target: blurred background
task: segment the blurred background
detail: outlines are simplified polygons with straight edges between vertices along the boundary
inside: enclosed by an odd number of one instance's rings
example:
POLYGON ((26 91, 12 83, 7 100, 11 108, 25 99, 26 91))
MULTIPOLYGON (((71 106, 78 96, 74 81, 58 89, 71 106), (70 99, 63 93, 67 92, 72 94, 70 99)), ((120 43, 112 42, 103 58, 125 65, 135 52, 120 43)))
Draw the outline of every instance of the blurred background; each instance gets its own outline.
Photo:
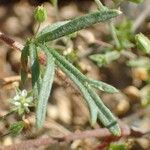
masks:
MULTIPOLYGON (((101 80, 114 86, 120 90, 120 92, 116 94, 99 93, 104 102, 116 116, 131 127, 135 127, 142 132, 150 132, 150 65, 146 66, 148 61, 150 61, 150 55, 139 51, 135 44, 133 38, 136 34, 141 32, 148 37, 150 37, 150 0, 146 0, 140 4, 136 4, 125 0, 120 4, 120 9, 123 13, 121 16, 114 20, 114 22, 121 47, 116 51, 120 53, 120 56, 109 62, 102 64, 104 65, 99 64, 101 60, 91 59, 90 56, 96 54, 104 54, 105 51, 116 50, 116 47, 114 43, 108 23, 103 23, 97 24, 87 29, 78 32, 78 35, 70 38, 63 38, 55 42, 63 55, 70 61, 87 76, 97 80, 101 80), (142 59, 139 63, 135 58, 142 59), (135 59, 135 63, 130 61, 135 59)), ((4 121, 0 123, 0 145, 8 145, 28 139, 35 139, 39 137, 57 136, 80 130, 85 130, 90 129, 89 116, 88 110, 79 92, 66 83, 68 79, 63 80, 59 75, 56 75, 51 96, 49 101, 46 119, 44 129, 37 131, 34 126, 35 118, 34 109, 26 116, 25 120, 29 127, 22 133, 15 137, 9 135, 1 136, 8 131, 10 124, 20 119, 15 115, 11 115, 4 121)), ((36 6, 43 4, 46 9, 47 9, 48 17, 46 21, 42 23, 40 30, 48 25, 61 20, 65 20, 80 16, 97 9, 97 7, 93 0, 58 0, 58 11, 49 0, 0 0, 0 31, 15 40, 23 44, 25 43, 27 38, 33 36, 37 25, 34 19, 34 10, 36 6)), ((20 52, 9 47, 2 42, 0 42, 0 117, 6 114, 10 111, 11 105, 9 101, 15 94, 15 87, 19 85, 20 61, 20 52)), ((69 144, 65 144, 61 146, 57 145, 53 145, 42 149, 78 149, 89 150, 98 148, 101 140, 97 138, 90 138, 92 139, 77 140, 69 144)), ((127 144, 129 149, 138 150, 150 150, 150 134, 148 134, 139 138, 135 138, 131 137, 123 138, 119 142, 127 144)), ((102 0, 103 3, 110 8, 114 7, 112 0, 102 0)), ((30 83, 26 88, 31 89, 30 83)), ((94 128, 99 128, 98 123, 94 128)))

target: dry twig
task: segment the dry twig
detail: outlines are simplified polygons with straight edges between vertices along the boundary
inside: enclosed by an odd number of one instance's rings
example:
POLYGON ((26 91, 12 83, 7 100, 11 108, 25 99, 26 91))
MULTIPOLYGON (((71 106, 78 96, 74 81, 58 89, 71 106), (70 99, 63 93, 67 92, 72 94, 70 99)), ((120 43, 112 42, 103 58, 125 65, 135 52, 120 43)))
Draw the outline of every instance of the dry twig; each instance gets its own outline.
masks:
MULTIPOLYGON (((9 146, 1 147, 0 146, 0 150, 26 150, 30 148, 36 148, 42 146, 47 146, 53 144, 59 143, 63 143, 65 142, 67 143, 78 139, 93 138, 93 137, 98 138, 111 138, 115 137, 108 131, 109 130, 105 128, 102 128, 98 129, 90 130, 79 132, 71 133, 67 135, 61 136, 63 137, 51 138, 42 138, 31 140, 24 141, 18 144, 13 144, 9 146)), ((126 136, 130 135, 130 128, 127 126, 126 125, 122 125, 122 136, 126 136)))
POLYGON ((21 44, 15 41, 4 34, 5 33, 0 32, 0 40, 4 42, 10 47, 17 50, 21 51, 22 50, 24 46, 21 44))
POLYGON ((50 138, 42 138, 31 140, 27 140, 17 144, 13 144, 9 146, 0 147, 0 150, 26 150, 30 148, 40 148, 42 146, 46 146, 54 144, 66 143, 71 142, 75 140, 90 138, 94 138, 107 139, 106 142, 108 142, 112 140, 119 140, 120 138, 128 136, 139 137, 143 136, 145 134, 141 133, 139 135, 139 132, 135 133, 135 132, 132 128, 132 130, 126 125, 122 123, 120 124, 122 131, 122 135, 121 137, 117 137, 117 139, 107 130, 109 129, 103 128, 97 129, 77 132, 68 134, 61 137, 57 137, 53 138, 49 137, 50 138))

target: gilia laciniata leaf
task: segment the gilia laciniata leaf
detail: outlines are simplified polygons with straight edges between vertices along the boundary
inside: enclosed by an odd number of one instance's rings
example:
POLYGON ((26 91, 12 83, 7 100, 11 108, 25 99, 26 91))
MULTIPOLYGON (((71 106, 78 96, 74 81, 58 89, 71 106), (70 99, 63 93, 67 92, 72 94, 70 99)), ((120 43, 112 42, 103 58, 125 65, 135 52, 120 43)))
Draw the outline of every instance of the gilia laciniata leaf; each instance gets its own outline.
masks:
MULTIPOLYGON (((103 125, 109 129, 114 135, 118 136, 121 134, 119 126, 117 123, 116 119, 111 112, 103 103, 99 97, 94 91, 91 86, 93 86, 96 81, 94 82, 88 82, 93 80, 86 80, 89 79, 82 74, 81 74, 79 70, 78 70, 69 62, 55 50, 45 46, 41 46, 44 50, 48 50, 53 56, 55 59, 56 64, 60 67, 60 69, 66 73, 74 83, 78 86, 86 101, 89 107, 91 114, 92 125, 95 124, 97 119, 101 121, 103 125)), ((104 86, 105 86, 104 82, 103 85, 104 86)), ((113 88, 112 86, 109 87, 113 88)), ((107 86, 106 84, 106 86, 105 89, 107 86)))

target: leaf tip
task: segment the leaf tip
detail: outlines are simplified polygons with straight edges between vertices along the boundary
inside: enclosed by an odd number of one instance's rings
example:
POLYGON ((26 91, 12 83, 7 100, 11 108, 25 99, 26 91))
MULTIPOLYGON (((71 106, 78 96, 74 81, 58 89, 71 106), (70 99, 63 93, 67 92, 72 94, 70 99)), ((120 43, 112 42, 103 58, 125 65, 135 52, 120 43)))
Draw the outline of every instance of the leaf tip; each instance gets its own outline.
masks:
POLYGON ((115 124, 115 125, 109 128, 109 131, 115 136, 119 136, 117 137, 121 136, 121 130, 118 124, 115 124))
POLYGON ((118 15, 122 14, 122 11, 118 10, 115 10, 118 15))

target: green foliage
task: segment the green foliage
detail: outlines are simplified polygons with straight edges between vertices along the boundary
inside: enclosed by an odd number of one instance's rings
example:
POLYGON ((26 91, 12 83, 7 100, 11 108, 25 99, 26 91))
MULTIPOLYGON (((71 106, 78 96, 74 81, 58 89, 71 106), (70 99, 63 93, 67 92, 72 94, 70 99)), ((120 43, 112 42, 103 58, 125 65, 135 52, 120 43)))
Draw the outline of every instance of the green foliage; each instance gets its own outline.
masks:
POLYGON ((20 122, 13 123, 9 128, 9 133, 13 135, 14 136, 18 135, 23 129, 24 127, 24 122, 22 121, 18 121, 20 122))
MULTIPOLYGON (((28 68, 28 58, 30 63, 32 78, 32 92, 29 93, 25 90, 21 91, 20 90, 12 100, 12 104, 15 106, 13 110, 22 116, 27 112, 29 112, 29 106, 36 106, 36 124, 38 128, 43 127, 46 115, 47 105, 48 101, 51 91, 55 73, 56 66, 60 68, 76 85, 80 90, 87 104, 90 111, 91 119, 91 123, 93 127, 97 121, 100 121, 113 135, 117 136, 121 136, 121 131, 117 120, 110 110, 106 107, 99 96, 95 91, 95 88, 104 92, 112 93, 119 92, 116 88, 101 81, 99 81, 88 78, 69 62, 65 57, 58 53, 56 49, 52 48, 49 42, 55 40, 64 36, 68 36, 70 38, 74 37, 75 33, 80 30, 91 26, 97 23, 107 21, 113 18, 118 16, 121 12, 115 9, 110 9, 102 5, 101 1, 95 0, 98 6, 98 10, 82 16, 71 20, 58 22, 48 26, 45 28, 31 39, 27 41, 21 55, 21 76, 22 84, 24 84, 27 78, 28 68), (38 54, 40 51, 44 52, 46 56, 46 64, 44 67, 39 61, 38 54)), ((122 50, 130 48, 133 46, 132 41, 134 36, 132 30, 132 24, 130 21, 126 21, 116 26, 111 22, 110 23, 114 45, 109 51, 103 54, 99 54, 91 55, 90 58, 97 63, 100 67, 106 65, 119 58, 121 53, 115 50, 122 50)), ((149 53, 149 48, 148 50, 149 43, 147 38, 140 34, 136 36, 137 45, 146 53, 149 53)), ((36 21, 40 23, 44 21, 47 17, 47 13, 43 5, 36 8, 34 16, 36 21)), ((149 62, 143 56, 142 60, 133 60, 128 62, 128 65, 132 67, 142 66, 149 66, 149 62)), ((13 135, 20 133, 24 126, 23 122, 19 122, 10 126, 10 131, 13 135)), ((109 150, 126 150, 125 145, 121 144, 116 144, 112 143, 109 148, 109 150)), ((57 0, 51 0, 52 4, 57 8, 57 0)), ((76 56, 75 55, 69 56, 73 58, 76 56)), ((134 2, 140 2, 135 0, 134 2)))
POLYGON ((127 63, 128 66, 138 68, 138 67, 147 68, 147 69, 150 68, 150 61, 148 57, 139 57, 141 58, 137 58, 129 61, 127 63))
MULTIPOLYGON (((77 31, 90 26, 96 23, 110 19, 118 15, 120 12, 116 10, 112 10, 107 9, 103 10, 102 10, 91 13, 81 17, 77 17, 77 18, 70 21, 60 22, 49 26, 42 30, 37 36, 34 40, 37 46, 38 46, 43 50, 44 50, 47 55, 47 64, 44 76, 41 80, 40 85, 40 91, 38 91, 37 100, 38 98, 37 107, 37 111, 36 115, 37 121, 37 126, 42 128, 45 118, 47 101, 49 96, 52 83, 54 75, 54 62, 72 79, 79 88, 81 91, 89 107, 91 114, 92 125, 94 125, 97 119, 97 118, 102 122, 104 126, 108 127, 113 134, 117 136, 121 135, 120 130, 115 118, 110 111, 102 102, 98 95, 93 91, 92 86, 101 90, 110 92, 112 93, 117 91, 115 88, 102 82, 96 81, 89 79, 85 76, 54 49, 43 45, 44 43, 45 42, 57 39, 63 36, 72 34, 73 33, 77 31)), ((31 59, 31 68, 33 68, 33 61, 35 62, 37 60, 36 55, 32 55, 36 57, 30 57, 31 59)), ((35 50, 37 48, 33 47, 35 48, 30 49, 30 53, 32 54, 35 50)), ((33 78, 33 82, 35 86, 38 81, 33 78)), ((34 67, 36 68, 32 75, 33 77, 38 68, 39 67, 34 67)), ((33 46, 35 46, 34 43, 33 46)), ((30 46, 31 48, 31 43, 30 46)), ((36 75, 38 74, 37 72, 36 75)))
POLYGON ((93 126, 95 124, 97 119, 102 122, 104 126, 108 128, 114 135, 119 136, 120 136, 121 132, 119 127, 116 121, 116 119, 112 114, 109 109, 105 106, 99 97, 94 91, 92 88, 92 86, 99 89, 103 91, 111 92, 112 93, 117 92, 117 90, 113 87, 102 82, 97 81, 90 79, 89 79, 85 76, 76 68, 68 61, 62 56, 54 49, 50 48, 46 46, 45 47, 41 45, 41 48, 46 51, 49 51, 50 55, 51 53, 54 59, 55 58, 56 63, 60 69, 66 73, 70 78, 70 79, 74 81, 74 83, 78 86, 84 97, 89 107, 91 114, 91 122, 93 126))
POLYGON ((124 144, 111 143, 109 146, 108 150, 127 150, 127 146, 124 144))
POLYGON ((21 81, 22 83, 20 84, 24 85, 27 79, 28 71, 28 60, 29 52, 29 48, 28 41, 27 43, 23 49, 21 55, 21 81))
MULTIPOLYGON (((81 30, 97 23, 108 21, 113 18, 117 17, 121 12, 115 9, 110 9, 102 5, 102 3, 98 0, 94 0, 98 6, 98 10, 76 18, 71 20, 58 22, 48 26, 45 28, 31 39, 27 41, 22 51, 21 56, 21 81, 23 86, 26 82, 28 73, 28 71, 31 70, 32 80, 32 91, 28 92, 25 90, 17 90, 16 96, 10 100, 13 106, 12 112, 11 112, 0 118, 0 121, 3 120, 13 112, 19 113, 17 114, 23 117, 25 113, 28 113, 30 107, 36 107, 36 124, 38 128, 42 128, 45 120, 46 115, 47 105, 50 95, 55 74, 55 68, 57 67, 61 69, 76 85, 80 91, 84 98, 89 109, 91 117, 91 125, 94 126, 97 121, 101 122, 103 126, 109 129, 112 134, 116 136, 121 136, 121 131, 119 125, 116 118, 112 113, 105 105, 95 90, 99 90, 105 92, 112 93, 119 92, 116 88, 101 81, 94 80, 87 77, 83 74, 71 63, 63 56, 57 52, 57 49, 52 48, 49 42, 56 40, 64 36, 68 36, 70 38, 76 37, 77 31, 81 30), (46 65, 41 65, 38 57, 38 53, 42 51, 46 56, 46 65), (28 69, 28 62, 30 62, 30 69, 28 69)), ((104 66, 119 58, 121 54, 120 51, 135 47, 134 38, 134 34, 132 30, 132 22, 125 20, 125 21, 115 26, 112 21, 110 25, 113 41, 112 39, 113 46, 107 52, 100 54, 95 54, 90 56, 90 59, 96 62, 99 67, 104 66)), ((142 34, 137 34, 135 38, 136 44, 138 48, 146 54, 150 54, 150 41, 147 37, 142 34)), ((150 72, 150 62, 148 57, 140 57, 135 59, 128 61, 127 65, 133 68, 141 67, 146 69, 150 72)), ((43 6, 38 6, 35 11, 34 14, 35 19, 38 23, 42 23, 47 17, 47 12, 43 6)), ((22 131, 24 127, 24 121, 19 121, 19 122, 12 124, 9 129, 9 133, 13 135, 17 135, 22 131)), ((150 104, 150 86, 145 91, 144 87, 141 91, 141 95, 142 101, 143 106, 150 104)), ((121 144, 111 143, 108 150, 125 150, 127 149, 125 144, 121 144)), ((72 59, 76 60, 76 53, 72 53, 66 57, 68 57, 68 59, 72 59)), ((50 0, 53 5, 57 8, 58 0, 50 0)), ((116 6, 120 4, 124 0, 113 0, 116 6)), ((135 3, 139 3, 143 2, 143 0, 127 0, 135 3)))
POLYGON ((119 46, 118 48, 122 50, 123 49, 131 48, 133 45, 131 41, 134 39, 134 35, 132 31, 132 22, 128 20, 126 20, 120 23, 121 24, 116 25, 115 30, 117 37, 119 41, 119 46))
POLYGON ((70 61, 71 62, 75 62, 79 59, 78 58, 77 54, 75 50, 72 51, 72 52, 66 55, 66 59, 70 61))
POLYGON ((95 54, 90 56, 90 59, 96 62, 99 67, 105 66, 113 61, 118 59, 120 57, 120 53, 116 51, 109 51, 111 52, 107 52, 104 54, 95 54))
POLYGON ((36 45, 31 42, 29 45, 30 60, 31 66, 32 80, 32 86, 34 87, 37 82, 39 78, 40 72, 40 67, 38 58, 36 45))
POLYGON ((140 50, 144 52, 146 54, 150 54, 150 41, 146 36, 141 33, 139 35, 138 33, 135 37, 136 42, 137 46, 139 49, 140 50))

